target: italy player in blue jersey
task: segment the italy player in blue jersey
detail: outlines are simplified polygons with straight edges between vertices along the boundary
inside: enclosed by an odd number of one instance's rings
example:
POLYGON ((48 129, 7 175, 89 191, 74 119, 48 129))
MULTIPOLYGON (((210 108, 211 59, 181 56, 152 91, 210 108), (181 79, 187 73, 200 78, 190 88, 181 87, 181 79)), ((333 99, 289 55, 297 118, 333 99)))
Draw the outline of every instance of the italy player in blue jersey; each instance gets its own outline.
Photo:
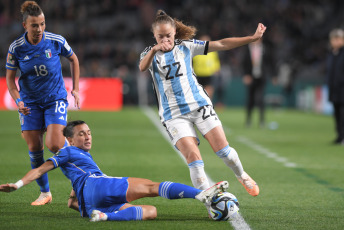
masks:
MULTIPOLYGON (((32 168, 36 168, 44 163, 43 152, 44 147, 43 138, 44 133, 46 130, 45 143, 46 147, 52 152, 55 153, 67 143, 62 133, 67 121, 67 93, 63 79, 60 60, 60 55, 66 58, 70 61, 71 74, 73 78, 73 90, 71 92, 75 99, 75 105, 79 108, 79 63, 77 57, 67 42, 62 36, 45 31, 45 18, 42 10, 36 2, 32 1, 26 1, 21 6, 21 12, 23 16, 23 26, 26 32, 20 36, 10 45, 7 56, 6 69, 6 78, 8 89, 10 94, 17 104, 19 113, 22 134, 28 146, 29 154, 32 168), (20 91, 18 90, 15 80, 17 70, 20 71, 19 83, 20 91)), ((37 200, 31 203, 33 205, 43 205, 51 202, 52 198, 49 186, 48 176, 46 174, 37 180, 41 193, 37 200)))
POLYGON ((210 144, 214 152, 223 160, 226 165, 232 169, 240 183, 242 184, 250 195, 255 196, 259 195, 259 188, 256 182, 245 172, 235 149, 229 145, 219 119, 213 108, 212 103, 209 97, 197 80, 193 70, 192 62, 192 58, 197 55, 205 55, 210 52, 228 50, 253 42, 261 38, 267 27, 260 23, 252 36, 227 38, 216 41, 204 41, 192 39, 196 32, 196 28, 191 26, 187 26, 180 21, 171 17, 161 10, 159 10, 152 25, 152 31, 156 40, 156 44, 145 49, 141 54, 139 67, 140 71, 144 71, 149 70, 152 76, 155 90, 157 96, 161 121, 165 127, 171 139, 172 144, 182 153, 188 163, 191 179, 194 186, 201 189, 209 187, 209 183, 204 170, 204 163, 198 148, 199 140, 196 133, 195 126, 210 144))
POLYGON ((186 185, 167 181, 161 183, 153 182, 147 179, 127 177, 109 177, 102 172, 94 161, 90 152, 92 145, 92 138, 91 131, 87 124, 83 121, 78 120, 69 122, 63 131, 64 136, 67 138, 71 146, 63 148, 39 167, 31 170, 20 180, 13 184, 4 184, 0 185, 0 191, 5 192, 9 192, 14 191, 36 179, 47 172, 55 168, 60 167, 65 176, 70 180, 73 188, 68 204, 70 208, 80 211, 82 217, 89 217, 91 221, 121 221, 154 219, 158 215, 155 206, 145 205, 131 205, 129 202, 146 197, 153 197, 160 196, 169 199, 191 198, 196 199, 209 206, 212 196, 219 192, 225 191, 228 187, 228 182, 222 181, 204 191, 186 185))

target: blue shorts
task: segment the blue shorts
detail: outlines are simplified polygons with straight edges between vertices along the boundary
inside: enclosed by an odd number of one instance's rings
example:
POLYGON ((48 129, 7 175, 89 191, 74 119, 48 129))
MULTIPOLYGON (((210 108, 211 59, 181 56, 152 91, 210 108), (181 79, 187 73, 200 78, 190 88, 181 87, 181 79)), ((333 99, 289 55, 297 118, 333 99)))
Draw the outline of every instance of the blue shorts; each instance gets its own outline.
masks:
POLYGON ((29 130, 44 130, 48 125, 53 124, 60 124, 66 126, 67 122, 67 113, 68 101, 64 99, 59 99, 61 100, 54 101, 43 105, 39 104, 25 104, 26 107, 30 108, 30 114, 26 115, 19 113, 19 117, 22 131, 29 130))
POLYGON ((95 176, 90 176, 87 180, 84 187, 83 191, 83 195, 86 211, 89 217, 94 209, 106 213, 118 211, 125 203, 128 203, 126 197, 129 185, 128 181, 128 177, 109 177, 103 176, 99 177, 95 176))

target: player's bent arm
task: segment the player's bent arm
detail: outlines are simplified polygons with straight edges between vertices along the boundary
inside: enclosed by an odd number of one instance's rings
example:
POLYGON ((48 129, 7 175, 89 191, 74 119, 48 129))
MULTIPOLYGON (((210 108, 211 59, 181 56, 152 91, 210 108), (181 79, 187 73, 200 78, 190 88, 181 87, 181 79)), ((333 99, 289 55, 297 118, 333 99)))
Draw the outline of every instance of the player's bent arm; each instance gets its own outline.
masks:
POLYGON ((18 189, 23 186, 26 185, 39 178, 44 174, 49 171, 53 169, 54 169, 54 165, 52 161, 47 161, 38 168, 30 170, 23 178, 16 183, 14 184, 6 184, 0 185, 0 191, 5 192, 11 192, 18 189))
POLYGON ((227 38, 215 41, 210 41, 209 43, 208 52, 219 51, 229 50, 235 48, 245 45, 246 45, 259 39, 262 37, 266 29, 266 28, 263 24, 259 23, 257 28, 255 34, 251 36, 241 37, 235 37, 227 38))
POLYGON ((140 71, 142 72, 147 70, 151 64, 154 58, 155 54, 159 51, 160 47, 161 46, 157 45, 153 47, 144 57, 140 62, 139 67, 140 71))
POLYGON ((71 92, 75 99, 75 106, 79 108, 80 108, 79 99, 79 87, 80 69, 79 62, 77 57, 75 53, 72 54, 68 59, 70 63, 70 68, 73 84, 73 88, 72 92, 71 92))
POLYGON ((70 194, 70 196, 68 200, 68 207, 75 210, 79 212, 79 207, 78 202, 75 191, 74 192, 73 188, 70 194))

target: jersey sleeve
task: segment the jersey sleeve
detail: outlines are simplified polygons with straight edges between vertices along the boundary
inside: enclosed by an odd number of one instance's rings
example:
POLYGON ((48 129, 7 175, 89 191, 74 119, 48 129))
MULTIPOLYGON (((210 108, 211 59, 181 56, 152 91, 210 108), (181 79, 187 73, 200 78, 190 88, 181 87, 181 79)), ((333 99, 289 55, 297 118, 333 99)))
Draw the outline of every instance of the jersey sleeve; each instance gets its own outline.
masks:
POLYGON ((194 39, 186 41, 185 42, 184 44, 189 48, 191 52, 193 57, 199 55, 207 55, 208 51, 209 41, 205 41, 194 39))
POLYGON ((69 151, 65 148, 63 148, 52 157, 46 160, 51 161, 52 161, 55 167, 56 168, 68 162, 69 160, 69 151))
POLYGON ((65 57, 69 57, 73 55, 73 51, 71 47, 69 45, 65 38, 61 36, 63 42, 58 44, 60 45, 60 47, 61 55, 65 57))
POLYGON ((13 70, 17 70, 18 66, 18 62, 14 54, 10 52, 8 52, 7 56, 6 65, 6 69, 13 70))
POLYGON ((152 48, 151 46, 147 47, 146 47, 142 53, 140 55, 140 61, 143 59, 152 48))

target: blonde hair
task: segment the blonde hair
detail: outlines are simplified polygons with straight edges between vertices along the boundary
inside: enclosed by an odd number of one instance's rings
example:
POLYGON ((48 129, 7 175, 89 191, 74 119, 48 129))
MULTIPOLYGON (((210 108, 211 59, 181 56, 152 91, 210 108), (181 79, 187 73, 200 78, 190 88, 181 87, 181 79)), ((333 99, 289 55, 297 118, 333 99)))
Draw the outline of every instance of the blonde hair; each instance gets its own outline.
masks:
POLYGON ((43 12, 39 5, 34 1, 25 1, 21 6, 21 13, 23 16, 23 22, 25 22, 28 16, 38 16, 42 14, 43 12))
POLYGON ((154 32, 154 28, 159 24, 165 24, 169 23, 171 25, 176 29, 176 33, 175 38, 176 39, 188 40, 193 38, 196 34, 197 30, 194 26, 188 26, 186 25, 181 21, 175 18, 174 19, 168 15, 162 10, 158 10, 156 16, 156 17, 152 25, 152 32, 154 32))

